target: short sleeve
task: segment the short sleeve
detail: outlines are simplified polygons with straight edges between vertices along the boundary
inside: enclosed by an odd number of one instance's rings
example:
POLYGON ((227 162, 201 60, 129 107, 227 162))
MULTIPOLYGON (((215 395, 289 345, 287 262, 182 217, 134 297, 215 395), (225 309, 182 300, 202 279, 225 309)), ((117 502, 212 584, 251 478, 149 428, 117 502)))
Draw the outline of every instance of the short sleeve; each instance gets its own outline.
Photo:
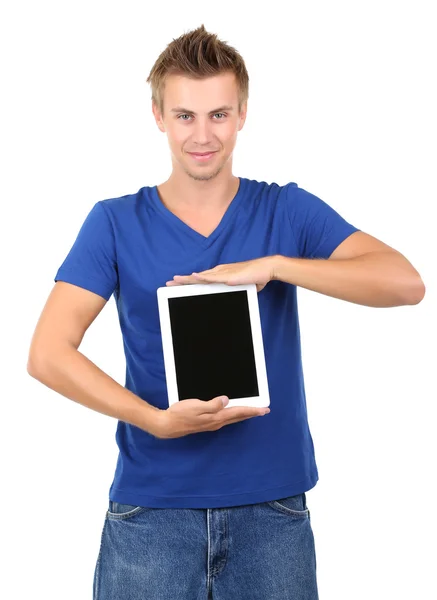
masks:
POLYGON ((115 240, 114 233, 110 219, 100 200, 93 207, 86 217, 71 248, 56 274, 54 281, 64 281, 89 290, 109 300, 118 284, 118 272, 116 260, 115 240))
POLYGON ((319 258, 328 259, 337 246, 353 233, 360 230, 349 222, 328 204, 318 197, 295 184, 295 182, 287 185, 286 204, 290 225, 298 250, 298 256, 302 258, 319 258))

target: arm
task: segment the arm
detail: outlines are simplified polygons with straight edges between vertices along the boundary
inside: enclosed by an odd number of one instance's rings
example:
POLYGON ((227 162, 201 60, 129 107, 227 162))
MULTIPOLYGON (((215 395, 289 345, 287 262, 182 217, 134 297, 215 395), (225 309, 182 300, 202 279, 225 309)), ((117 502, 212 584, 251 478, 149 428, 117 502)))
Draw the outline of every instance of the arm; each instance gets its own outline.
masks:
POLYGON ((232 285, 256 283, 259 293, 269 281, 276 280, 288 283, 340 299, 373 307, 388 307, 419 303, 425 295, 425 286, 418 272, 402 254, 376 238, 358 229, 347 221, 323 200, 294 184, 288 184, 277 208, 282 211, 280 220, 284 225, 281 232, 284 240, 282 247, 284 253, 243 262, 220 265, 193 275, 174 275, 174 281, 168 281, 166 285, 175 285, 205 282, 225 283, 232 285))
POLYGON ((221 396, 207 402, 197 399, 190 399, 177 403, 166 410, 156 408, 119 384, 77 350, 86 330, 102 309, 106 301, 102 296, 66 282, 57 282, 40 317, 32 339, 27 368, 28 374, 64 396, 94 410, 138 427, 159 438, 175 438, 202 431, 214 431, 226 425, 271 412, 261 408, 239 406, 225 409, 221 396))
POLYGON ((66 397, 96 411, 136 426, 154 435, 156 430, 157 414, 162 412, 122 386, 77 350, 87 329, 107 303, 104 297, 82 288, 65 282, 57 282, 51 292, 37 324, 31 343, 27 367, 28 373, 37 380, 66 397))
POLYGON ((361 231, 357 231, 344 240, 334 251, 328 259, 294 258, 278 255, 272 256, 272 278, 340 299, 372 307, 388 307, 417 304, 424 298, 425 286, 418 272, 402 254, 375 238, 361 231))

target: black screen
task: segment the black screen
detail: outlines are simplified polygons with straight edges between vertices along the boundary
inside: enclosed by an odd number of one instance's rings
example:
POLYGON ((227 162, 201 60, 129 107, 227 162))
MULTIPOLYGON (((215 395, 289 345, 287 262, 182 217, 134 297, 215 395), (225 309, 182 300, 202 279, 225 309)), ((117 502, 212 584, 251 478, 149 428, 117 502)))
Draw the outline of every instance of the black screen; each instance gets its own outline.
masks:
POLYGON ((195 398, 206 401, 220 395, 226 395, 231 399, 259 396, 249 311, 247 291, 235 291, 235 292, 215 293, 173 298, 168 298, 179 400, 195 398))

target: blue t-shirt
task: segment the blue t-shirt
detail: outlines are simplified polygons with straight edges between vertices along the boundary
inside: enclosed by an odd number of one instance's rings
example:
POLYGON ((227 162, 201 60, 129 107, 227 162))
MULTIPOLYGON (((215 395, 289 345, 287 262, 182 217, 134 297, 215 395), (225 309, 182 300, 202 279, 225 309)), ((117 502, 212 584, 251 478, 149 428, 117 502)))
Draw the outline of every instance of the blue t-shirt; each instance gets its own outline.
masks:
MULTIPOLYGON (((190 274, 212 268, 220 264, 244 261, 275 254, 291 257, 327 259, 342 241, 357 230, 324 201, 292 182, 283 186, 240 177, 239 188, 217 228, 207 238, 195 231, 167 208, 160 199, 156 186, 145 186, 133 194, 98 201, 91 209, 55 278, 89 290, 109 300, 113 293, 116 302, 126 358, 125 387, 149 403, 161 409, 168 408, 164 361, 156 291, 176 274, 190 274)), ((137 427, 118 420, 116 437, 119 453, 109 496, 112 501, 153 508, 214 508, 259 503, 302 493, 314 487, 318 479, 313 442, 308 423, 302 364, 296 286, 280 281, 270 281, 258 296, 270 398, 270 414, 227 425, 216 431, 199 432, 178 438, 160 439, 137 427)))

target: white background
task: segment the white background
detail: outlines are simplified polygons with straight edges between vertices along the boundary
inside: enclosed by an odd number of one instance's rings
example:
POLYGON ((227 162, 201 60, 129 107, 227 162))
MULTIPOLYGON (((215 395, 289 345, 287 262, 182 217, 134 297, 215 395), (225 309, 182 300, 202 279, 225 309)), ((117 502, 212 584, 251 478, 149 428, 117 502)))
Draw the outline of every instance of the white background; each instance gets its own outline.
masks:
MULTIPOLYGON (((29 376, 26 369, 30 340, 56 273, 90 208, 99 200, 135 192, 142 186, 164 182, 172 168, 166 136, 158 131, 151 112, 150 89, 145 80, 159 54, 171 40, 201 24, 242 52, 250 77, 248 116, 234 152, 234 175, 283 184, 293 181, 325 200, 353 224, 402 252, 421 273, 428 291, 420 305, 381 309, 355 305, 300 288, 298 292, 308 408, 320 479, 307 496, 316 543, 319 593, 322 600, 436 599, 436 555, 435 414, 436 395, 435 244, 436 164, 436 25, 431 2, 269 2, 258 7, 240 4, 119 2, 50 2, 42 0, 4 5, 1 17, 1 117, 2 393, 1 480, 2 546, 7 553, 0 585, 0 595, 8 600, 39 597, 49 600, 91 599, 92 581, 117 453, 115 438, 117 421, 65 398, 29 376)), ((83 339, 81 351, 120 383, 124 384, 125 360, 113 296, 83 339)))

